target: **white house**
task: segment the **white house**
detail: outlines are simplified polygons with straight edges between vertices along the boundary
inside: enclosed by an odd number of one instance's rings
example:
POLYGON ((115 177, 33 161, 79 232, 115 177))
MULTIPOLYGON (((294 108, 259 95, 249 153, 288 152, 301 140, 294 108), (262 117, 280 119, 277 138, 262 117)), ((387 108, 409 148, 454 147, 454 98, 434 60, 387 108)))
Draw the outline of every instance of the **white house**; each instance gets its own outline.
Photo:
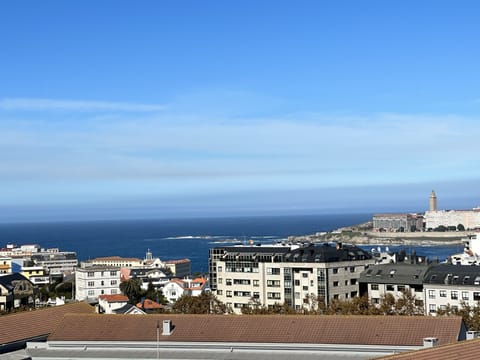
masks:
POLYGON ((111 314, 115 312, 113 311, 119 309, 128 304, 128 297, 124 295, 118 294, 111 295, 100 295, 98 298, 99 304, 98 302, 99 311, 100 313, 111 314))

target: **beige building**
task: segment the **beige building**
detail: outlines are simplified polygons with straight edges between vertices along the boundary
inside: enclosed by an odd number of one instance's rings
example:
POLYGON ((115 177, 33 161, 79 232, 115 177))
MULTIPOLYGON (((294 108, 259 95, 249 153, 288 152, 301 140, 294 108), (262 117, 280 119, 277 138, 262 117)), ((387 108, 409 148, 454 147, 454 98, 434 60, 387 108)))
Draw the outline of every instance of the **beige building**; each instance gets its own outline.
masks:
POLYGON ((327 304, 333 299, 348 299, 359 295, 358 279, 361 272, 375 261, 369 253, 353 245, 331 244, 323 244, 319 245, 309 244, 307 245, 271 245, 219 247, 210 250, 210 276, 211 288, 219 300, 226 304, 236 313, 240 313, 243 307, 257 304, 269 307, 279 304, 286 304, 297 310, 307 307, 314 306, 317 300, 322 299, 327 304))

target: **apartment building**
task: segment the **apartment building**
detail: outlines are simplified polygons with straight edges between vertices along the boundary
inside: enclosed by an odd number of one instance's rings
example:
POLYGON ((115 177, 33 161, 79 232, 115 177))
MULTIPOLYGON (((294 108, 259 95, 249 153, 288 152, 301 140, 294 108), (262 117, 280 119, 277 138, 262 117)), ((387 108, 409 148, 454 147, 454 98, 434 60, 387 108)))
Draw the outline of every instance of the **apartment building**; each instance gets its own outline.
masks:
POLYGON ((251 306, 253 302, 266 306, 271 306, 284 303, 298 310, 310 305, 308 298, 321 299, 328 304, 333 299, 347 299, 358 296, 359 292, 358 281, 361 272, 375 261, 369 253, 354 245, 332 244, 319 244, 238 245, 236 246, 211 248, 209 262, 211 288, 219 300, 226 304, 236 313, 240 313, 243 306, 251 306))
POLYGON ((424 277, 429 268, 428 264, 424 263, 420 264, 397 263, 387 264, 375 265, 362 272, 359 279, 360 296, 367 295, 372 304, 380 304, 382 298, 389 294, 393 296, 395 300, 400 299, 406 291, 415 296, 415 302, 417 306, 423 306, 424 295, 423 290, 423 285, 424 277))
POLYGON ((40 266, 46 268, 50 276, 57 276, 62 277, 66 274, 74 272, 78 265, 78 261, 76 252, 68 252, 60 251, 57 249, 46 249, 48 250, 33 254, 32 254, 30 258, 36 266, 40 266))
POLYGON ((480 296, 480 268, 477 266, 461 265, 439 264, 435 266, 431 266, 425 276, 424 281, 425 313, 428 315, 435 315, 439 309, 445 309, 448 307, 460 309, 465 303, 472 307, 479 306, 480 296))
POLYGON ((75 299, 79 301, 97 302, 100 295, 113 295, 121 293, 119 286, 120 284, 120 268, 112 266, 93 265, 86 263, 82 263, 82 266, 78 268, 75 273, 75 299))

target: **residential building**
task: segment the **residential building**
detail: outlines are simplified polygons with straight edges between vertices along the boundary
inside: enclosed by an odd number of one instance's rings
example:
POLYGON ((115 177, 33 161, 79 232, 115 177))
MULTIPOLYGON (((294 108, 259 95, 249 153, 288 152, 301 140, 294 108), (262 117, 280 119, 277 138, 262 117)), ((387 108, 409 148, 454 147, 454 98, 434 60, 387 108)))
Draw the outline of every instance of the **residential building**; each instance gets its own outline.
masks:
POLYGON ((359 280, 360 295, 367 295, 371 303, 376 304, 380 304, 382 299, 388 294, 391 294, 395 300, 402 298, 405 293, 409 293, 415 297, 415 304, 423 309, 424 300, 423 285, 424 276, 429 268, 428 264, 413 264, 398 263, 394 264, 385 264, 372 266, 361 273, 359 280))
POLYGON ((178 315, 168 314, 141 316, 87 315, 66 314, 54 332, 49 337, 47 343, 28 343, 27 352, 33 360, 49 358, 61 359, 84 358, 106 359, 130 357, 140 358, 225 359, 263 359, 268 360, 309 359, 370 359, 395 353, 424 348, 426 339, 435 338, 437 344, 450 344, 466 338, 465 325, 460 317, 378 316, 310 316, 294 315, 276 316, 262 315, 240 316, 178 315))
POLYGON ((82 266, 78 268, 75 273, 75 299, 81 301, 85 300, 89 302, 97 302, 100 295, 113 295, 121 293, 119 286, 120 286, 120 268, 113 266, 93 265, 86 263, 81 263, 82 266))
POLYGON ((164 295, 170 303, 174 303, 183 295, 194 296, 198 296, 204 292, 208 290, 208 279, 201 277, 193 279, 186 278, 182 279, 175 278, 170 280, 162 289, 164 295))
POLYGON ((134 269, 122 269, 123 276, 122 281, 127 280, 131 278, 139 278, 142 282, 142 289, 146 290, 150 282, 157 289, 162 287, 167 284, 170 278, 166 273, 170 274, 170 270, 163 268, 136 268, 134 269))
POLYGON ((136 307, 148 314, 161 312, 164 308, 165 307, 161 304, 152 300, 147 298, 148 299, 142 299, 142 301, 136 304, 136 307))
POLYGON ((123 306, 127 305, 129 300, 127 296, 119 294, 113 294, 107 295, 99 295, 98 300, 98 309, 99 313, 112 314, 116 310, 123 307, 123 306))
POLYGON ((24 306, 35 307, 35 301, 36 289, 34 286, 26 277, 18 273, 9 274, 0 276, 0 311, 8 311, 24 306))
POLYGON ((480 296, 480 269, 478 266, 439 264, 430 267, 424 278, 425 313, 428 315, 435 315, 439 309, 445 310, 448 307, 460 309, 465 303, 472 307, 479 306, 480 296))
POLYGON ((41 266, 45 268, 48 272, 51 277, 62 277, 66 274, 72 273, 77 269, 78 263, 77 254, 74 252, 70 252, 60 251, 57 249, 46 249, 48 250, 37 253, 31 255, 30 257, 33 262, 36 266, 41 266))
POLYGON ((23 275, 31 281, 34 285, 38 286, 42 286, 50 283, 50 278, 48 273, 44 267, 40 266, 23 266, 21 270, 21 274, 23 275))
POLYGON ((354 245, 332 244, 323 243, 318 245, 310 244, 246 245, 211 248, 210 253, 209 265, 210 269, 210 285, 217 298, 231 308, 234 312, 239 313, 244 306, 250 306, 255 303, 268 307, 284 303, 298 310, 310 305, 308 299, 319 299, 327 304, 334 299, 348 299, 358 296, 359 292, 358 281, 360 273, 375 262, 370 253, 354 245))
POLYGON ((476 232, 467 236, 466 238, 462 239, 462 241, 464 244, 464 249, 463 253, 459 254, 452 255, 450 258, 451 263, 455 265, 480 265, 480 233, 476 232))
POLYGON ((3 274, 8 274, 12 272, 12 258, 10 257, 4 256, 0 256, 0 276, 3 274))

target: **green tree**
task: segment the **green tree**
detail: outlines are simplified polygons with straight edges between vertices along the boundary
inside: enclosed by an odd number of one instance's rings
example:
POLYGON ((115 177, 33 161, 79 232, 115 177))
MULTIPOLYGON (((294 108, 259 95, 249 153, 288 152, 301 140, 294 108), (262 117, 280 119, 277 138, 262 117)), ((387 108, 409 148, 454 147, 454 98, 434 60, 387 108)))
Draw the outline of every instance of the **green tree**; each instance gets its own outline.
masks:
POLYGON ((183 295, 176 301, 172 307, 172 312, 176 313, 189 314, 224 314, 228 312, 227 306, 219 300, 211 293, 203 293, 198 296, 183 295))
POLYGON ((134 305, 138 303, 141 299, 142 295, 143 295, 141 287, 141 280, 137 278, 132 278, 121 283, 120 285, 120 289, 124 295, 128 297, 129 298, 129 302, 134 305))
POLYGON ((465 229, 464 225, 460 223, 460 224, 457 225, 457 230, 460 231, 465 231, 465 229))

